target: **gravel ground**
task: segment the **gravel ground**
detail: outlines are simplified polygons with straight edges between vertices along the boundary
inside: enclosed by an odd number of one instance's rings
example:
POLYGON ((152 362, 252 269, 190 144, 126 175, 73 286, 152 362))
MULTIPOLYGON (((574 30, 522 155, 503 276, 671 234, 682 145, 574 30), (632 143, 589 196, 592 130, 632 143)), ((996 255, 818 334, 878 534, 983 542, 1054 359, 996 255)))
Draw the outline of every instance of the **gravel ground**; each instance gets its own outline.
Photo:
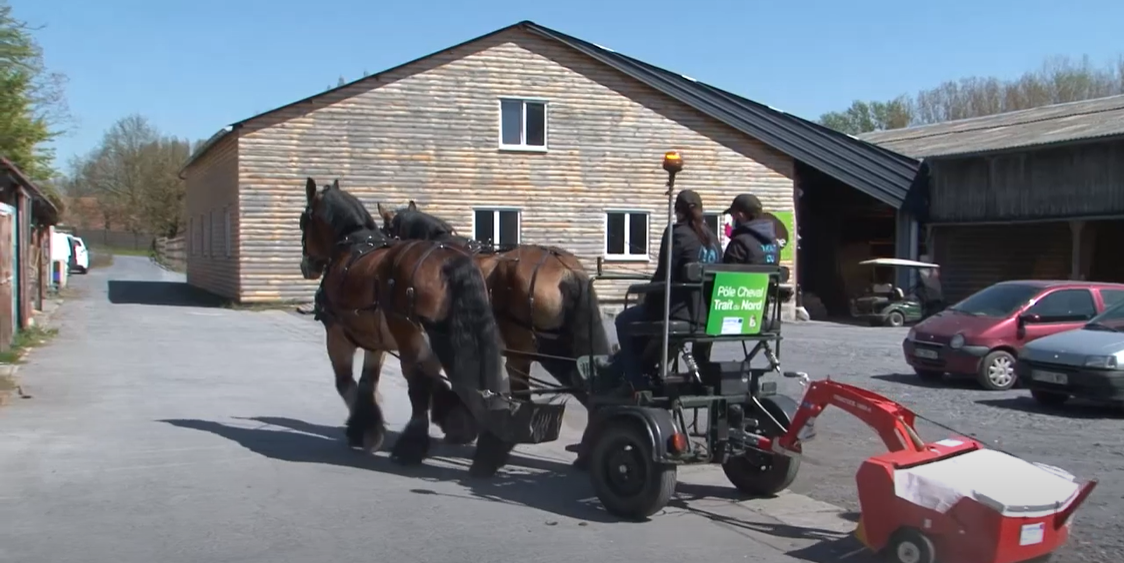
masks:
MULTIPOLYGON (((907 329, 859 327, 812 322, 786 325, 782 359, 785 369, 805 371, 814 378, 826 377, 868 388, 902 403, 920 415, 1020 457, 1061 467, 1083 479, 1095 478, 1101 481, 1090 499, 1079 511, 1070 544, 1055 555, 1054 561, 1119 563, 1124 560, 1124 484, 1118 479, 1124 469, 1124 434, 1120 433, 1122 414, 1119 410, 1079 404, 1052 411, 1037 408, 1026 391, 988 392, 977 388, 972 381, 946 381, 940 385, 925 385, 916 378, 902 358, 900 343, 907 329)), ((874 432, 848 413, 829 408, 817 422, 818 440, 808 445, 802 473, 792 489, 817 499, 854 510, 858 508, 853 476, 862 460, 885 450, 874 432)), ((917 429, 928 442, 945 437, 951 432, 922 421, 917 429)), ((800 389, 786 380, 782 391, 797 397, 800 389)))

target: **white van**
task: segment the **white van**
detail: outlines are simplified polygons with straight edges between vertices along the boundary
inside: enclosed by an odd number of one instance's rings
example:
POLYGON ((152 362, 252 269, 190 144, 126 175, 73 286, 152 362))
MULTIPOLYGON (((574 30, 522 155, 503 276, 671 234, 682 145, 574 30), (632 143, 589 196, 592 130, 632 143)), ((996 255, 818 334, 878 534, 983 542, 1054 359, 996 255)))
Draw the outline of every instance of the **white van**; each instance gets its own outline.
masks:
POLYGON ((69 266, 72 271, 83 274, 87 273, 89 266, 89 255, 88 250, 82 238, 73 235, 69 235, 71 248, 72 252, 70 257, 69 266))

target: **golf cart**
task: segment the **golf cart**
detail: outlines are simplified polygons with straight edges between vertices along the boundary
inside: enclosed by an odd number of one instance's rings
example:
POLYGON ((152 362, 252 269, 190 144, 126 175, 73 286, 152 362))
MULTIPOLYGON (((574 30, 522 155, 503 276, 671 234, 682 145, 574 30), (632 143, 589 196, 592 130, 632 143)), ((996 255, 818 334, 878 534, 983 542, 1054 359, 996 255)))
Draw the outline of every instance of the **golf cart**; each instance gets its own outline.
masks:
POLYGON ((865 320, 873 326, 888 326, 899 327, 905 324, 917 322, 943 309, 938 264, 895 258, 877 258, 858 262, 864 266, 871 266, 872 282, 860 296, 851 299, 850 308, 852 317, 865 320), (905 268, 917 270, 917 280, 914 286, 907 291, 895 285, 894 281, 897 268, 905 268))

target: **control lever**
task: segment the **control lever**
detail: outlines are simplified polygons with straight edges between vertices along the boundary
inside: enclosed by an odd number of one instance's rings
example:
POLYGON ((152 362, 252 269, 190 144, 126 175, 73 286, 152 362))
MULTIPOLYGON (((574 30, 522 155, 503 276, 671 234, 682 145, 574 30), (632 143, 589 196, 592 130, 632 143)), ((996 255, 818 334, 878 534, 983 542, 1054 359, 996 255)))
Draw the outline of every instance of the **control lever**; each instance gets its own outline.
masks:
POLYGON ((807 373, 804 372, 786 371, 782 373, 783 377, 793 379, 798 379, 801 386, 805 387, 809 384, 811 380, 807 373))

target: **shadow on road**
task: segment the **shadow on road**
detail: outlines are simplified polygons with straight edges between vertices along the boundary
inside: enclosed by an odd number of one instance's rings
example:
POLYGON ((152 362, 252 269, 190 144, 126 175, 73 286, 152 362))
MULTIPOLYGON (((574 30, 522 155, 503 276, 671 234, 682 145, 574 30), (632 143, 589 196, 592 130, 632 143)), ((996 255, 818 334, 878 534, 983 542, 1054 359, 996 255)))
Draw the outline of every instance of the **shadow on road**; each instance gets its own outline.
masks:
POLYGON ((107 284, 109 301, 114 304, 128 304, 216 308, 224 306, 226 302, 223 298, 191 286, 183 282, 109 280, 107 284))
MULTIPOLYGON (((587 474, 574 471, 569 464, 513 453, 508 466, 492 479, 475 479, 466 475, 473 446, 453 446, 434 440, 430 457, 458 467, 449 468, 426 464, 419 466, 403 466, 392 461, 382 451, 377 455, 366 455, 344 446, 342 427, 325 426, 285 417, 249 417, 239 419, 267 425, 260 427, 245 427, 194 419, 174 419, 160 421, 179 427, 208 432, 235 442, 258 454, 281 461, 326 464, 370 470, 433 482, 455 482, 465 487, 467 494, 452 494, 424 488, 409 489, 413 493, 480 500, 525 506, 566 517, 600 523, 627 523, 605 512, 593 496, 587 474)), ((717 498, 736 502, 743 499, 734 488, 679 483, 676 498, 668 505, 728 526, 781 538, 817 541, 816 545, 787 553, 791 556, 817 563, 836 561, 862 547, 851 536, 832 531, 770 523, 749 522, 714 513, 692 506, 692 501, 717 498)), ((393 443, 399 434, 389 430, 386 442, 393 443)), ((849 557, 849 563, 867 563, 860 557, 849 557)))
MULTIPOLYGON (((282 417, 254 417, 242 419, 261 423, 272 427, 243 427, 203 420, 164 420, 160 421, 179 427, 209 432, 235 442, 256 453, 274 459, 291 462, 327 464, 375 471, 434 482, 455 482, 467 488, 467 495, 450 494, 426 489, 411 489, 413 493, 466 498, 527 506, 562 516, 595 522, 610 523, 619 521, 602 510, 596 500, 592 498, 587 475, 569 471, 568 464, 513 453, 508 465, 494 478, 487 480, 470 478, 467 473, 473 446, 453 446, 434 440, 429 456, 459 467, 447 468, 426 464, 419 466, 404 466, 390 460, 385 454, 389 447, 385 445, 380 455, 367 455, 345 447, 343 439, 343 428, 319 425, 282 417)), ((387 443, 392 445, 398 434, 388 430, 387 443)))
POLYGON ((986 399, 976 400, 977 404, 1004 409, 1071 419, 1124 419, 1124 409, 1108 405, 1085 402, 1073 399, 1059 407, 1047 407, 1039 404, 1032 398, 1027 396, 999 399, 986 399))
POLYGON ((934 382, 924 380, 915 374, 907 374, 893 373, 895 374, 874 375, 870 378, 882 381, 907 385, 915 387, 926 388, 942 388, 968 390, 980 390, 979 386, 969 378, 964 378, 945 376, 942 380, 934 382))
MULTIPOLYGON (((781 539, 816 542, 806 547, 784 552, 791 557, 815 563, 825 563, 845 560, 849 563, 872 563, 877 560, 853 535, 832 530, 789 525, 777 522, 746 521, 692 505, 692 501, 719 498, 735 502, 746 499, 731 487, 718 487, 707 485, 680 483, 677 488, 677 494, 669 506, 746 533, 750 535, 759 534, 781 539)), ((857 522, 858 514, 846 512, 843 517, 850 521, 857 522)))

